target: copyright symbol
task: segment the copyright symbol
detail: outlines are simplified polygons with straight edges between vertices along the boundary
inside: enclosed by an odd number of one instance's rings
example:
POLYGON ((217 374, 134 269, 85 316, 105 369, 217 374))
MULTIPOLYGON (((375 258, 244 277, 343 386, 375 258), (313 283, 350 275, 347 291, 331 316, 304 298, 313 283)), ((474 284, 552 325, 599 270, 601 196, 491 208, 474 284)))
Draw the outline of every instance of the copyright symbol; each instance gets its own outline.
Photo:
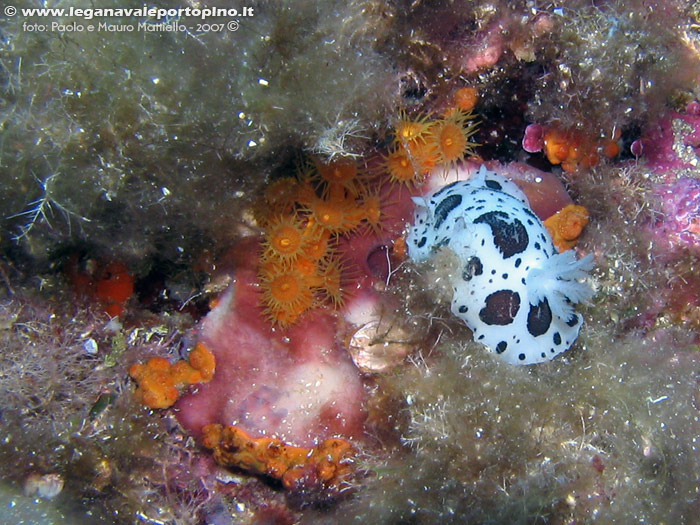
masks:
POLYGON ((235 20, 231 21, 230 20, 227 24, 227 29, 231 31, 237 31, 239 28, 239 22, 235 20))
POLYGON ((4 14, 8 16, 14 16, 17 12, 17 8, 13 6, 6 6, 4 9, 4 14))

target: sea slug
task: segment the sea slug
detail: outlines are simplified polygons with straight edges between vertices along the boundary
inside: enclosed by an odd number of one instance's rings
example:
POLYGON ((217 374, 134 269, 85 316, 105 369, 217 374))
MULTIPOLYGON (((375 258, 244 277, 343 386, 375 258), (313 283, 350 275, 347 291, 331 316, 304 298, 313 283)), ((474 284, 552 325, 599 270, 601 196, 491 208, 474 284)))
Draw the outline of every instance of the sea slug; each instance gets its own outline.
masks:
POLYGON ((409 257, 416 262, 423 261, 442 247, 451 249, 457 256, 461 269, 451 276, 452 294, 451 312, 464 321, 473 332, 473 338, 511 364, 532 364, 548 361, 570 348, 577 337, 584 318, 574 311, 574 303, 589 299, 594 292, 587 284, 581 281, 593 266, 593 256, 589 255, 577 261, 573 250, 559 254, 546 228, 530 208, 526 196, 514 183, 482 166, 472 179, 449 184, 424 197, 415 197, 415 219, 407 240, 409 257))

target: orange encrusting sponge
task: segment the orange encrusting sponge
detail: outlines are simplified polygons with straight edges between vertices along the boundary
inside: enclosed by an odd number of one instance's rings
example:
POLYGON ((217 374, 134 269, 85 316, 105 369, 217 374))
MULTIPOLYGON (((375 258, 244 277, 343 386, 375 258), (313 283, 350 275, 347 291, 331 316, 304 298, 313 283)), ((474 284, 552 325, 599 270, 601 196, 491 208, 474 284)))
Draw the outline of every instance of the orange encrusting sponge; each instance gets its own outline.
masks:
POLYGON ((201 382, 209 382, 214 376, 216 369, 216 362, 214 354, 202 343, 197 343, 194 349, 190 352, 189 359, 189 363, 191 367, 199 372, 202 378, 201 382))
POLYGON ((555 126, 549 126, 544 133, 544 151, 550 163, 556 165, 560 163, 565 172, 574 172, 581 168, 590 168, 597 165, 601 154, 607 158, 613 158, 618 155, 620 150, 617 141, 621 135, 618 130, 613 137, 597 141, 577 130, 568 130, 555 126))
POLYGON ((125 303, 133 295, 134 289, 134 280, 126 265, 116 262, 112 262, 105 267, 102 274, 101 279, 96 282, 95 287, 95 295, 104 305, 105 312, 112 317, 117 316, 123 312, 125 303))
POLYGON ((342 483, 347 482, 354 469, 353 458, 357 450, 347 441, 340 438, 330 438, 312 448, 294 447, 276 438, 253 438, 239 427, 211 424, 203 427, 203 446, 212 450, 217 463, 223 466, 240 468, 255 474, 267 476, 281 481, 285 488, 292 491, 305 490, 325 490, 340 491, 342 483))
POLYGON ((67 263, 65 270, 67 275, 71 281, 75 290, 79 295, 98 300, 101 304, 104 311, 111 317, 119 316, 123 312, 128 301, 134 293, 135 283, 134 278, 125 264, 115 261, 107 263, 101 260, 89 260, 85 268, 81 268, 78 254, 74 254, 67 263), (93 269, 88 271, 87 266, 93 269))
POLYGON ((145 364, 137 363, 130 367, 129 374, 138 384, 136 394, 142 403, 152 409, 161 409, 168 408, 176 402, 179 396, 180 389, 187 385, 207 382, 212 379, 215 371, 215 357, 203 343, 198 343, 190 353, 189 362, 181 360, 173 364, 167 359, 163 357, 151 357, 145 364))
POLYGON ((575 246, 583 230, 589 222, 589 215, 588 211, 584 206, 570 204, 543 222, 552 237, 553 241, 559 252, 563 252, 572 248, 575 246))

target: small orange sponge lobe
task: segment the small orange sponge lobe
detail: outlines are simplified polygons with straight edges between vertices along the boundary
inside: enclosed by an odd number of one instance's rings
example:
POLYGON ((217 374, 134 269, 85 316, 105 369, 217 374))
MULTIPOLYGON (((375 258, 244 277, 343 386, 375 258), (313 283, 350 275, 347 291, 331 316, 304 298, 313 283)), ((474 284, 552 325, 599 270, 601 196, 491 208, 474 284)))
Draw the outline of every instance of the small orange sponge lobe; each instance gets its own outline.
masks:
POLYGON ((455 94, 455 103, 458 108, 463 111, 471 111, 476 105, 478 101, 479 97, 478 90, 473 87, 464 87, 457 90, 455 94))
POLYGON ((130 367, 129 374, 138 382, 137 396, 141 402, 150 408, 157 409, 167 408, 173 405, 180 394, 175 386, 175 382, 171 373, 171 364, 167 359, 159 357, 153 357, 145 364, 135 364, 130 367))
POLYGON ((161 409, 168 408, 176 402, 183 386, 211 381, 215 371, 215 357, 202 343, 198 343, 190 354, 189 361, 180 360, 173 364, 167 359, 163 357, 151 357, 145 364, 137 363, 130 367, 129 374, 139 384, 135 395, 143 404, 152 409, 161 409))
POLYGON ((548 230, 557 248, 561 252, 571 249, 575 246, 583 230, 587 225, 589 221, 589 214, 586 208, 580 205, 570 204, 544 221, 544 225, 548 230))
POLYGON ((195 347, 190 354, 189 361, 190 366, 199 372, 202 377, 202 382, 208 382, 213 378, 216 367, 215 357, 211 351, 202 343, 197 343, 195 347))

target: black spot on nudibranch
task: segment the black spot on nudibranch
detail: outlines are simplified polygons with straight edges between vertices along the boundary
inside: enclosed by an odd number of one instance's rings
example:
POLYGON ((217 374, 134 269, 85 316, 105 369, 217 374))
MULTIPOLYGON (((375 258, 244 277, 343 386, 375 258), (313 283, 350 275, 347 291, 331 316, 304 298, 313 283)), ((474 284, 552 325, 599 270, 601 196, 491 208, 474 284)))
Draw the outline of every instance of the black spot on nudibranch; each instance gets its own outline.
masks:
POLYGON ((545 333, 549 330, 552 320, 552 315, 550 307, 546 298, 542 301, 540 301, 538 305, 530 305, 530 310, 527 319, 527 329, 530 334, 536 337, 545 333))
POLYGON ((522 353, 518 355, 519 359, 519 360, 524 361, 526 357, 527 356, 523 353, 522 353))
POLYGON ((434 229, 438 229, 452 210, 461 204, 462 200, 462 196, 457 194, 458 195, 450 195, 444 198, 437 206, 434 213, 435 219, 434 229))
POLYGON ((417 246, 418 248, 422 248, 426 243, 427 242, 427 238, 424 236, 418 241, 417 246))
POLYGON ((463 280, 468 281, 477 276, 482 275, 483 271, 483 266, 480 259, 475 256, 470 256, 463 270, 462 275, 463 280))
POLYGON ((577 323, 578 325, 578 318, 576 315, 572 315, 572 317, 566 322, 567 326, 572 327, 576 326, 577 323))
POLYGON ((447 191, 457 185, 459 181, 455 181, 447 185, 442 188, 436 193, 433 196, 433 198, 440 196, 443 193, 447 191))
POLYGON ((485 180, 485 185, 489 188, 495 190, 502 190, 502 187, 500 183, 494 180, 485 180))
POLYGON ((502 341, 498 343, 496 347, 496 352, 499 354, 503 353, 507 348, 507 342, 503 341, 502 341))
POLYGON ((500 290, 489 295, 485 301, 485 306, 479 313, 479 318, 485 323, 489 325, 507 325, 512 323, 520 308, 520 297, 518 293, 510 290, 500 290))
POLYGON ((459 312, 462 313, 466 313, 468 311, 468 307, 464 305, 461 305, 458 309, 459 312))
POLYGON ((495 246, 500 250, 504 258, 508 258, 524 251, 528 248, 529 239, 527 231, 523 224, 516 218, 511 218, 507 213, 500 211, 491 211, 483 214, 474 220, 475 224, 485 223, 490 226, 495 246))
POLYGON ((539 218, 535 215, 533 211, 532 211, 526 207, 526 208, 523 209, 524 212, 531 217, 536 220, 539 221, 539 218))
POLYGON ((559 332, 555 332, 553 335, 553 341, 555 345, 560 345, 562 340, 560 335, 559 332))

